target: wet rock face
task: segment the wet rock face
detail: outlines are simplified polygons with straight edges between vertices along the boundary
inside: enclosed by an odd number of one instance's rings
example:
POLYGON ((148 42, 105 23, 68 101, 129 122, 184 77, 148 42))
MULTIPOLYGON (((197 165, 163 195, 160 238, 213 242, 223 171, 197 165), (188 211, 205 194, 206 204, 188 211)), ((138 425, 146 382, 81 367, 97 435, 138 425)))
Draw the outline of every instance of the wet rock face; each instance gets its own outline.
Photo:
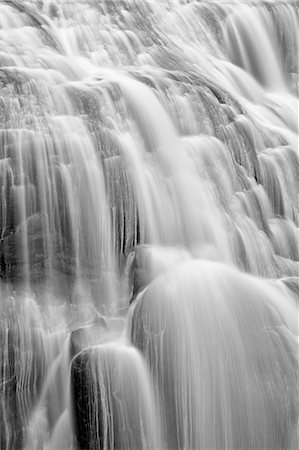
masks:
POLYGON ((160 274, 176 266, 180 262, 187 260, 192 257, 187 251, 179 248, 162 247, 151 245, 138 245, 135 250, 129 272, 129 282, 132 287, 132 296, 131 294, 130 304, 132 304, 140 292, 147 286, 160 274))
MULTIPOLYGON (((24 15, 29 25, 34 26, 39 29, 44 36, 45 42, 52 47, 60 50, 59 45, 55 38, 47 27, 48 24, 44 16, 39 14, 38 10, 34 10, 29 6, 21 2, 14 0, 4 0, 3 2, 13 8, 18 12, 24 15)), ((52 1, 49 8, 51 8, 50 12, 54 17, 58 17, 58 8, 52 1)), ((43 6, 43 1, 39 1, 37 6, 41 9, 43 6)))
POLYGON ((293 296, 295 301, 296 301, 297 305, 299 304, 299 278, 294 276, 290 276, 282 279, 283 284, 287 287, 289 291, 293 296))
POLYGON ((46 361, 44 343, 42 333, 34 319, 24 312, 23 308, 16 305, 7 308, 1 305, 0 312, 0 367, 1 367, 0 378, 0 449, 19 449, 24 448, 24 431, 31 411, 40 392, 46 369, 46 361))
POLYGON ((39 217, 37 214, 32 216, 14 232, 4 237, 0 245, 1 269, 1 277, 14 281, 15 280, 22 280, 26 278, 26 274, 30 274, 31 279, 37 280, 43 278, 48 256, 45 252, 44 247, 44 241, 39 217), (24 252, 26 252, 26 256, 25 258, 24 252))
MULTIPOLYGON (((71 375, 73 403, 73 410, 74 430, 77 438, 79 449, 92 449, 94 446, 91 436, 92 432, 90 425, 89 408, 93 409, 93 401, 89 406, 90 396, 90 391, 92 384, 93 375, 90 367, 88 367, 89 356, 87 351, 86 353, 81 354, 75 358, 72 364, 71 375)), ((103 428, 101 423, 99 420, 99 431, 103 428)), ((102 437, 98 434, 98 441, 102 442, 102 437)), ((100 418, 102 415, 100 411, 100 418)))
POLYGON ((153 277, 152 273, 150 252, 149 251, 150 247, 144 246, 138 246, 135 251, 133 258, 132 264, 130 270, 130 282, 132 286, 132 295, 130 301, 131 304, 134 301, 139 292, 140 292, 152 281, 153 277))
POLYGON ((107 340, 108 331, 106 322, 103 317, 99 317, 94 325, 93 324, 73 330, 70 337, 70 352, 71 358, 75 356, 83 350, 92 345, 96 345, 100 343, 105 341, 105 337, 107 340))
POLYGON ((1 269, 0 278, 13 282, 26 281, 27 277, 32 282, 39 282, 46 279, 52 266, 67 276, 71 276, 74 271, 75 263, 70 246, 62 236, 54 235, 51 237, 52 249, 47 246, 44 230, 44 222, 41 213, 35 213, 29 217, 15 229, 4 231, 4 236, 0 243, 0 253, 1 269))
POLYGON ((73 427, 79 449, 85 450, 118 449, 137 450, 151 448, 161 448, 158 438, 159 430, 153 425, 157 417, 151 403, 149 382, 140 356, 136 349, 117 343, 110 343, 88 348, 77 355, 72 362, 71 371, 71 383, 72 413, 73 427))

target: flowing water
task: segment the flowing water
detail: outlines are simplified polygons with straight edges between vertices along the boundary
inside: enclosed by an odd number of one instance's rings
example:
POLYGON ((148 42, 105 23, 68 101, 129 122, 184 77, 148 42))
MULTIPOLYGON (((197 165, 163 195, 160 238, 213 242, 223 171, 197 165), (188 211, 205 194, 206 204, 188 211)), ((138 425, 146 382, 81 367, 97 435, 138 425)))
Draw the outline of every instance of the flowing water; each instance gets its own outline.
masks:
POLYGON ((149 449, 257 449, 296 449, 298 445, 298 321, 299 279, 298 36, 299 10, 297 1, 80 0, 34 1, 0 0, 0 197, 0 337, 0 446, 2 450, 149 449))

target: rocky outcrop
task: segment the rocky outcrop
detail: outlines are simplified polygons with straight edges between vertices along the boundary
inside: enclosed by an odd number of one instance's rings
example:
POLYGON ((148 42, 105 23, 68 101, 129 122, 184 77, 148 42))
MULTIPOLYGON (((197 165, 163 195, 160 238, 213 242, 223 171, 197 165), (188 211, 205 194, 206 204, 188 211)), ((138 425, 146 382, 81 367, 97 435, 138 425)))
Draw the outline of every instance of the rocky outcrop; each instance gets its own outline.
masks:
POLYGON ((1 369, 0 376, 0 448, 10 450, 24 448, 24 431, 31 412, 40 392, 46 369, 46 355, 43 334, 36 319, 26 304, 18 305, 16 301, 9 299, 10 304, 0 306, 0 365, 1 369))
POLYGON ((36 280, 43 278, 47 263, 48 256, 45 252, 41 216, 38 214, 34 214, 27 219, 26 222, 19 226, 16 231, 13 231, 9 234, 3 237, 0 244, 1 272, 1 277, 13 281, 26 279, 26 275, 30 274, 30 278, 36 280))
POLYGON ((177 268, 156 278, 138 298, 132 311, 131 334, 132 343, 142 352, 150 367, 155 381, 168 448, 290 448, 291 436, 298 420, 297 377, 298 364, 296 342, 290 333, 292 323, 288 320, 297 312, 288 296, 266 282, 241 273, 223 265, 205 261, 192 261, 183 264, 177 268))
POLYGON ((116 449, 138 450, 152 448, 162 448, 159 439, 159 429, 156 424, 157 414, 152 403, 148 376, 140 356, 136 349, 119 343, 115 342, 87 348, 74 358, 71 368, 71 394, 73 406, 73 426, 79 449, 89 450, 116 449))

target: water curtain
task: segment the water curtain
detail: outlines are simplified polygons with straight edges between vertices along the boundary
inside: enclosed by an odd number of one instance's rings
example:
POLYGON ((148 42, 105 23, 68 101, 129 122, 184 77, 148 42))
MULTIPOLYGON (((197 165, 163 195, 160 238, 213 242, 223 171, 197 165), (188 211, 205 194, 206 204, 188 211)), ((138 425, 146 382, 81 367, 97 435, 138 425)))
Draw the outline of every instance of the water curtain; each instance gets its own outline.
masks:
POLYGON ((0 278, 0 449, 54 450, 97 449, 296 449, 298 444, 298 396, 297 385, 299 269, 298 223, 299 173, 298 140, 298 2, 269 1, 121 0, 34 0, 30 1, 0 0, 0 278))

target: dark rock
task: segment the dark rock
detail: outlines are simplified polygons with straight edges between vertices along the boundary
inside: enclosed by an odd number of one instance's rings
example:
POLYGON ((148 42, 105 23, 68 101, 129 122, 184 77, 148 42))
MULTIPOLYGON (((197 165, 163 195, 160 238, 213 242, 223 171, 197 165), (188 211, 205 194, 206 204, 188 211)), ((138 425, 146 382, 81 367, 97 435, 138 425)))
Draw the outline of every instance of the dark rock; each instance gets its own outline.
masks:
POLYGON ((32 410, 40 392, 46 369, 46 361, 43 334, 37 322, 37 318, 30 314, 30 308, 26 309, 26 305, 20 305, 11 298, 6 304, 2 303, 0 311, 0 369, 0 449, 20 449, 24 448, 24 430, 32 410))
POLYGON ((298 305, 299 305, 299 277, 293 276, 288 277, 284 278, 281 280, 291 293, 295 299, 298 305))
POLYGON ((148 396, 150 389, 141 358, 136 349, 115 342, 88 348, 74 358, 71 368, 71 392, 73 408, 73 426, 79 449, 85 450, 116 449, 138 450, 152 448, 160 448, 157 437, 160 432, 152 425, 156 416, 148 400, 148 396))
POLYGON ((286 327, 287 319, 284 313, 284 295, 267 283, 219 264, 203 261, 191 261, 156 278, 140 296, 133 310, 131 326, 131 342, 142 352, 151 369, 155 384, 168 448, 290 448, 290 434, 298 420, 297 377, 298 366, 296 341, 286 327))
POLYGON ((130 305, 134 301, 139 293, 147 286, 160 274, 176 266, 180 262, 187 260, 191 257, 187 251, 180 248, 176 248, 150 245, 140 245, 135 248, 135 252, 129 269, 129 283, 132 287, 132 293, 130 301, 130 305))
POLYGON ((60 14, 59 13, 59 8, 57 4, 53 2, 50 2, 49 7, 49 14, 51 18, 58 18, 60 14))
POLYGON ((86 348, 90 346, 99 344, 105 341, 105 337, 107 334, 107 325, 105 320, 103 317, 99 317, 95 324, 90 325, 76 329, 77 330, 72 331, 70 338, 70 354, 71 358, 72 358, 86 348))
POLYGON ((151 264, 151 260, 149 251, 150 247, 145 245, 141 245, 135 248, 135 252, 130 270, 130 282, 132 285, 132 294, 130 304, 134 301, 139 292, 151 282, 153 278, 151 273, 152 271, 151 264))
POLYGON ((57 233, 53 234, 47 236, 48 217, 40 213, 35 213, 30 216, 16 228, 8 228, 4 230, 0 242, 1 278, 11 281, 23 281, 28 279, 32 282, 39 282, 45 279, 49 274, 49 269, 54 269, 68 276, 73 276, 76 272, 76 259, 73 253, 73 249, 72 244, 66 241, 63 236, 57 233), (51 261, 52 267, 50 267, 50 252, 52 257, 51 261))
POLYGON ((44 243, 44 238, 42 224, 42 220, 40 215, 35 214, 31 216, 14 231, 3 238, 0 243, 1 271, 1 277, 10 280, 24 280, 28 276, 33 280, 38 280, 44 277, 48 256, 45 252, 44 243))

